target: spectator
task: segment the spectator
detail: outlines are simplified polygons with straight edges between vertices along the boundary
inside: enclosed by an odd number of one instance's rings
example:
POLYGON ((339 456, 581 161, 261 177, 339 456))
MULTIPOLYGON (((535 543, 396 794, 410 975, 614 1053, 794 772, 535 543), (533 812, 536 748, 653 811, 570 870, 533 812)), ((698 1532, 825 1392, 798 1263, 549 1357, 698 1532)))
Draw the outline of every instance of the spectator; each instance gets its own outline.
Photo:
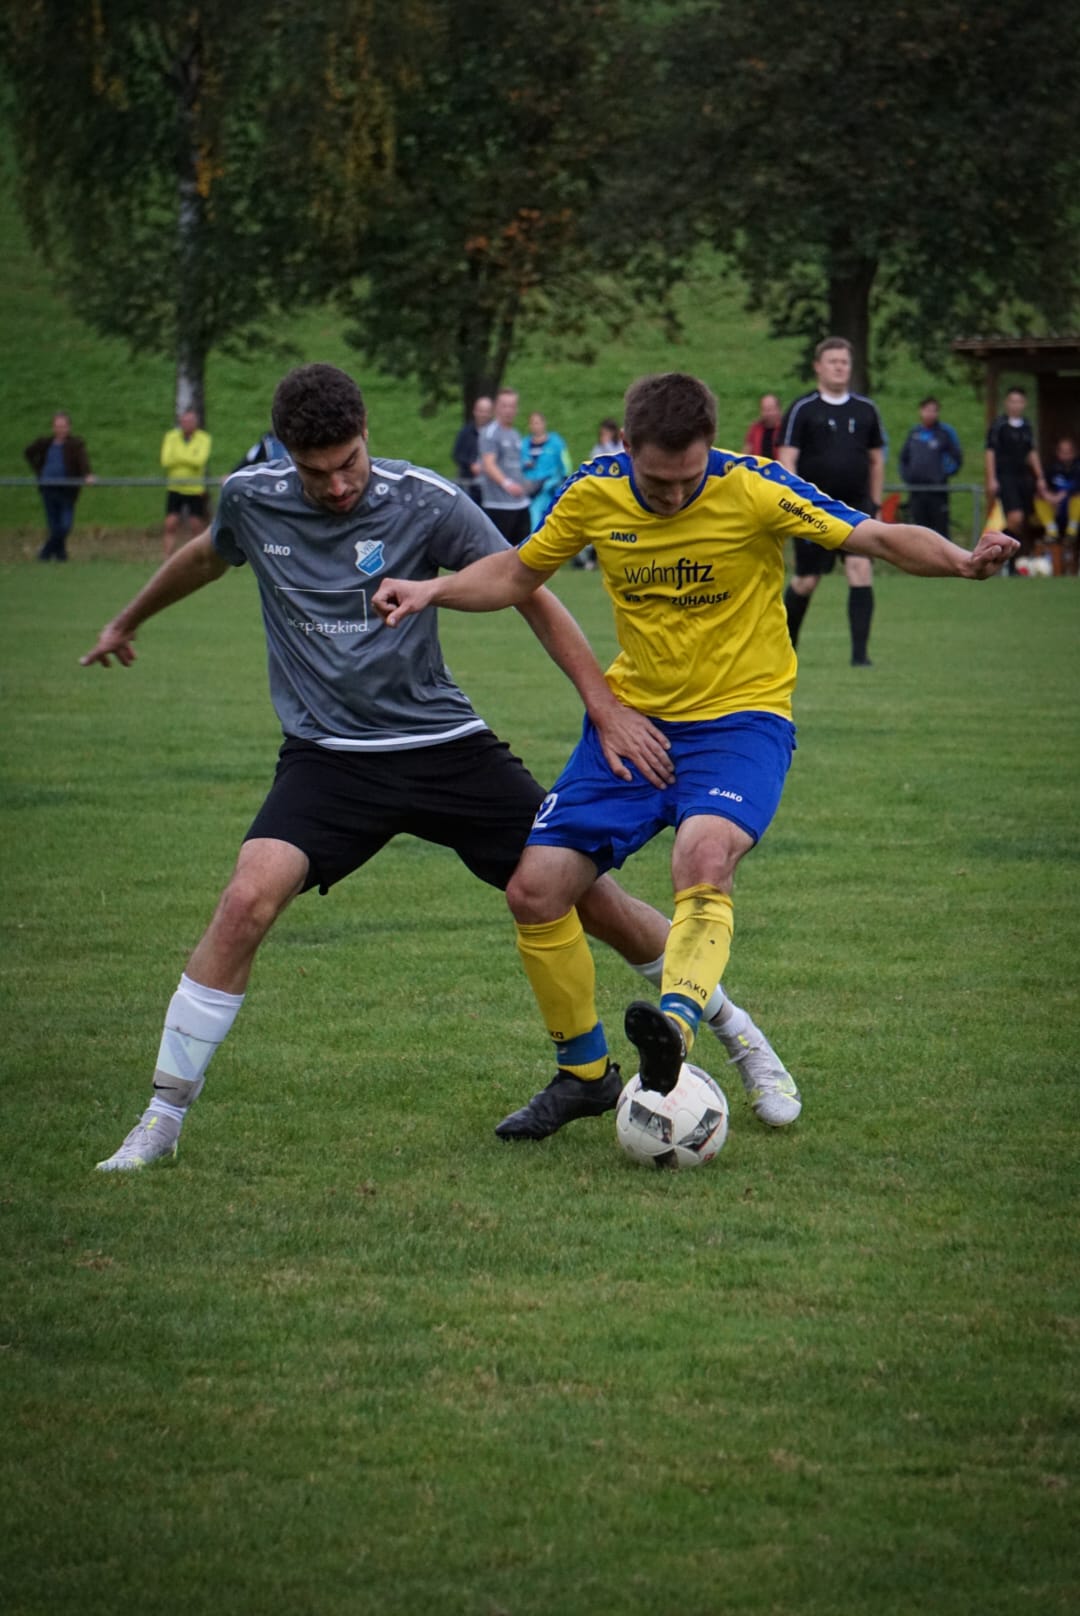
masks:
POLYGON ((494 408, 492 398, 480 395, 474 402, 470 420, 463 423, 456 436, 452 450, 452 458, 457 469, 457 483, 477 504, 482 504, 482 466, 480 452, 480 433, 493 420, 494 408))
POLYGON ((518 392, 510 387, 498 390, 494 403, 494 418, 480 432, 480 443, 482 474, 481 503, 500 533, 513 545, 521 542, 529 535, 529 496, 521 471, 522 440, 514 425, 519 399, 518 392))
MULTIPOLYGON (((1027 399, 1024 388, 1013 386, 1006 394, 1004 412, 996 418, 989 429, 986 443, 985 466, 988 500, 991 507, 990 525, 998 520, 993 511, 994 502, 1000 502, 1001 524, 1004 531, 1024 544, 1028 521, 1033 512, 1035 494, 1046 501, 1050 498, 1035 442, 1033 429, 1025 414, 1027 399)), ((1015 572, 1011 560, 1007 570, 1015 572)))
POLYGON ((521 470, 530 498, 530 528, 534 529, 542 521, 555 492, 571 471, 570 454, 560 434, 549 431, 545 416, 539 412, 533 412, 528 419, 529 435, 521 446, 521 470))
POLYGON ((188 409, 180 413, 178 425, 164 434, 160 459, 167 476, 167 494, 163 549, 166 558, 171 555, 175 547, 181 520, 187 525, 193 522, 200 527, 210 521, 210 506, 207 492, 206 475, 212 444, 211 436, 200 427, 196 410, 188 409))
POLYGON ((1056 444, 1054 459, 1046 470, 1045 478, 1050 498, 1036 500, 1036 513, 1044 528, 1046 542, 1051 555, 1054 575, 1076 574, 1078 529, 1080 525, 1080 461, 1075 440, 1070 436, 1063 436, 1056 444))
MULTIPOLYGON (((884 437, 877 409, 870 399, 849 392, 852 350, 845 338, 829 337, 817 346, 814 363, 819 388, 797 400, 790 408, 784 422, 777 457, 783 467, 849 507, 876 517, 882 503, 884 476, 884 437)), ((802 620, 822 576, 833 571, 836 553, 807 539, 795 537, 795 573, 784 597, 792 646, 796 646, 802 620)), ((842 557, 848 584, 848 609, 852 666, 870 666, 868 644, 874 604, 871 557, 848 552, 842 557)))
POLYGON ((748 427, 743 444, 743 452, 761 458, 775 459, 783 417, 779 398, 771 392, 761 396, 759 407, 759 417, 748 427))
MULTIPOLYGON (((606 417, 598 425, 598 440, 589 453, 588 463, 602 457, 615 455, 622 452, 623 446, 621 425, 614 417, 606 417)), ((598 559, 595 546, 590 544, 575 555, 571 563, 572 568, 576 570, 598 570, 598 559)))
POLYGON ((274 461, 291 461, 287 448, 270 429, 255 443, 251 446, 239 463, 233 468, 234 472, 253 466, 274 461))
POLYGON ((46 517, 47 537, 38 554, 38 561, 66 562, 68 558, 66 543, 73 524, 75 504, 82 485, 92 484, 94 480, 84 439, 71 433, 71 417, 66 411, 57 411, 53 418, 51 434, 34 439, 24 450, 24 456, 38 480, 46 517))
POLYGON ((591 461, 603 456, 618 454, 622 451, 622 436, 620 423, 611 416, 600 421, 598 429, 598 439, 587 459, 591 461))
POLYGON ((948 537, 950 527, 948 490, 943 486, 959 470, 963 459, 961 446, 953 428, 939 420, 939 400, 929 395, 919 405, 920 424, 910 430, 901 451, 899 466, 901 478, 909 490, 908 520, 912 523, 929 527, 948 537))

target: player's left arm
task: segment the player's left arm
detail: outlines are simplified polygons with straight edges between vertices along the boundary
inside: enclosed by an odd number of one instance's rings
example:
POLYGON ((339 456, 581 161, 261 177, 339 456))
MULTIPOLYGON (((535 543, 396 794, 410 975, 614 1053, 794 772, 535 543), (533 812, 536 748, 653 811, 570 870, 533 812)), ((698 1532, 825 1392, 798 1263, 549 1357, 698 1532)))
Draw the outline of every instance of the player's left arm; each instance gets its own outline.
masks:
POLYGON ((884 450, 881 446, 868 450, 869 468, 869 480, 870 496, 875 510, 880 509, 884 498, 885 463, 884 450))
POLYGON ((1019 542, 1005 534, 990 531, 983 534, 973 550, 968 551, 930 529, 910 524, 890 524, 868 519, 855 525, 842 547, 845 552, 887 561, 903 571, 916 576, 982 579, 997 573, 1005 562, 1019 550, 1019 542))
POLYGON ((587 638, 566 607, 547 588, 540 588, 517 607, 552 660, 573 683, 595 727, 607 764, 617 777, 628 781, 633 778, 626 761, 633 763, 652 785, 662 789, 674 779, 674 770, 668 755, 669 741, 646 716, 620 703, 611 691, 587 638))

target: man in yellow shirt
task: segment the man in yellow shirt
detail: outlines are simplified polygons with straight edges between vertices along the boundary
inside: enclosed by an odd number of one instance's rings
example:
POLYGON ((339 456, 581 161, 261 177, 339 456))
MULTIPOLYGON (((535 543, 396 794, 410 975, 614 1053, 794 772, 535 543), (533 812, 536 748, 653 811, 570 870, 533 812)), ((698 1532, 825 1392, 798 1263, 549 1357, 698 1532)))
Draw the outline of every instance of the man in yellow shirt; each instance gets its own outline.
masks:
POLYGON ((169 558, 175 547, 181 522, 186 523, 190 537, 193 525, 199 532, 208 522, 211 515, 206 483, 206 473, 212 447, 212 437, 200 427, 197 413, 189 408, 180 414, 177 426, 164 434, 160 459, 167 476, 166 512, 163 545, 164 555, 169 558))
MULTIPOLYGON (((588 716, 578 747, 537 813, 527 847, 506 891, 523 964, 555 1045, 558 1068, 553 1081, 495 1129, 503 1139, 542 1138, 574 1119, 614 1108, 622 1085, 596 1014, 592 957, 573 906, 601 874, 620 865, 668 824, 676 829, 671 867, 676 907, 659 975, 660 1006, 638 1000, 626 1010, 625 1032, 638 1051, 643 1086, 669 1093, 727 963, 733 927, 732 890, 736 865, 758 842, 776 812, 795 741, 790 705, 797 667, 783 604, 785 539, 799 535, 848 554, 880 558, 916 575, 981 579, 997 571, 1018 547, 1008 536, 986 532, 971 553, 926 528, 878 522, 826 495, 775 462, 714 448, 717 403, 705 384, 680 372, 640 379, 625 395, 624 453, 587 464, 565 485, 542 525, 522 546, 429 581, 386 579, 374 602, 389 626, 430 605, 488 611, 523 601, 583 547, 592 543, 613 608, 620 650, 600 693, 586 693, 590 712, 603 712, 605 700, 634 714, 642 728, 642 757, 674 765, 674 780, 659 788, 605 747, 588 716)), ((776 1056, 769 1066, 747 1059, 743 1082, 758 1118, 775 1126, 796 1120, 802 1096, 776 1056)), ((737 1033, 750 1052, 765 1042, 748 1017, 737 1033)))

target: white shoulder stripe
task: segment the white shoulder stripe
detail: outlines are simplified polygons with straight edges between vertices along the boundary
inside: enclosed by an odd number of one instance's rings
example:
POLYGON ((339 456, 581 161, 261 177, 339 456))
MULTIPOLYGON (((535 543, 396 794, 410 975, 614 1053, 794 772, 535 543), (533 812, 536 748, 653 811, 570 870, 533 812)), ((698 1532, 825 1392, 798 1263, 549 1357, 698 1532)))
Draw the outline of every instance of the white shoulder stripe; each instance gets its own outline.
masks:
POLYGON ((399 482, 411 477, 440 488, 456 496, 461 492, 457 486, 433 471, 409 464, 404 472, 391 471, 382 463, 373 459, 372 466, 373 476, 377 475, 381 479, 388 482, 399 482))
POLYGON ((791 408, 784 437, 784 443, 790 446, 791 438, 791 432, 796 418, 801 409, 818 395, 807 395, 796 401, 791 408))
POLYGON ((439 474, 419 467, 413 467, 407 475, 411 475, 419 480, 440 488, 456 496, 460 496, 461 490, 439 474))
POLYGON ((270 476, 277 480, 295 471, 295 467, 291 465, 282 466, 272 469, 271 463, 264 462, 253 465, 239 468, 225 479, 225 483, 241 479, 248 479, 258 476, 270 476))

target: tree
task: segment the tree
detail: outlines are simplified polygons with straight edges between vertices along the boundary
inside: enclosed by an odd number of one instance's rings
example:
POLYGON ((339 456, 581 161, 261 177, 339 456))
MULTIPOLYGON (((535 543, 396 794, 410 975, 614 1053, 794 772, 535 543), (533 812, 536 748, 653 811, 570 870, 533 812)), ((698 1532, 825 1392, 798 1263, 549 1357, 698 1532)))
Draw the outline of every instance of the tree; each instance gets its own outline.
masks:
POLYGON ((176 355, 176 407, 203 410, 206 359, 213 349, 235 350, 272 335, 275 316, 293 301, 327 291, 325 271, 314 245, 328 210, 343 210, 355 230, 362 222, 372 174, 391 161, 392 119, 390 86, 376 69, 375 0, 328 0, 314 17, 308 8, 269 4, 257 13, 221 0, 35 0, 11 11, 1 37, 18 171, 18 194, 35 244, 57 268, 72 303, 97 331, 126 338, 134 350, 176 355))
POLYGON ((555 0, 536 11, 505 0, 433 0, 423 8, 426 30, 414 44, 413 75, 395 94, 395 168, 377 191, 367 227, 346 253, 326 245, 352 283, 343 301, 351 318, 350 341, 394 375, 417 377, 428 405, 459 393, 467 416, 475 397, 498 387, 515 346, 526 332, 543 330, 549 342, 586 359, 606 324, 615 324, 635 300, 647 297, 659 305, 678 274, 679 259, 656 230, 618 211, 628 185, 622 153, 629 119, 642 114, 629 89, 643 86, 650 66, 637 62, 620 0, 555 0))
POLYGON ((1075 318, 1080 258, 1080 215, 1075 196, 1075 65, 1080 49, 1080 11, 1004 0, 989 0, 976 13, 966 0, 903 0, 822 7, 813 0, 741 0, 729 6, 680 6, 661 47, 669 68, 671 135, 689 155, 680 192, 669 191, 668 206, 685 207, 693 196, 706 235, 729 250, 777 334, 844 335, 856 346, 856 385, 867 385, 872 331, 884 349, 900 339, 940 369, 942 352, 956 332, 1075 318))

